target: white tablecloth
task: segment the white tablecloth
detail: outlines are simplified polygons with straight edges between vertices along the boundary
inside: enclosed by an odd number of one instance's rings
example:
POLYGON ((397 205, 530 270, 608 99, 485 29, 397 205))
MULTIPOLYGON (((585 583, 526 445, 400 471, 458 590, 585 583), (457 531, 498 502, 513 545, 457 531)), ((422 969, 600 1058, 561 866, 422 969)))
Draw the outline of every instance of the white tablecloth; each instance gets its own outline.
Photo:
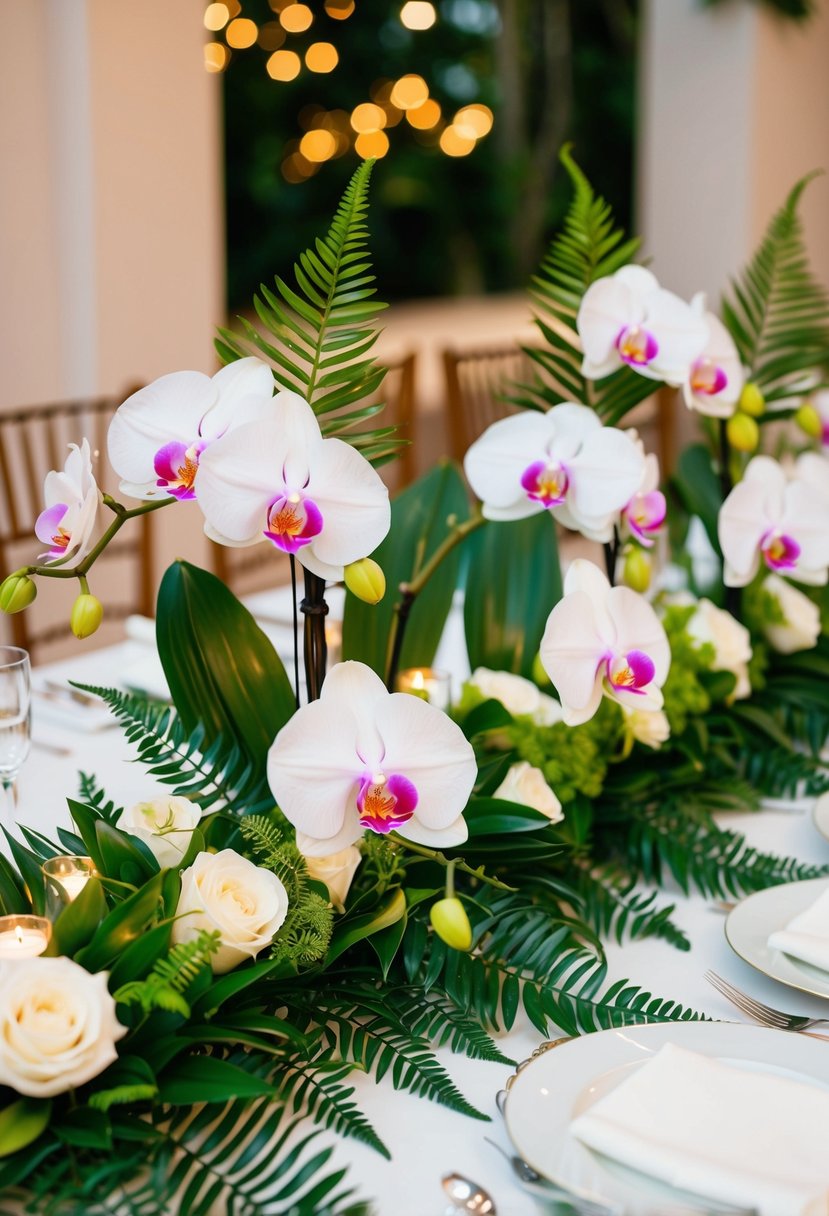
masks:
MULTIPOLYGON (((494 1120, 489 1125, 457 1115, 427 1100, 394 1091, 389 1083, 375 1084, 371 1078, 355 1072, 351 1080, 361 1106, 393 1154, 389 1163, 367 1148, 351 1140, 338 1140, 332 1165, 349 1167, 348 1181, 360 1196, 375 1199, 378 1216, 439 1216, 447 1207, 439 1179, 449 1171, 461 1172, 486 1187, 495 1200, 499 1216, 530 1216, 540 1208, 514 1183, 507 1162, 483 1140, 486 1135, 508 1148, 508 1141, 495 1105, 495 1096, 511 1071, 501 1066, 469 1060, 444 1049, 441 1060, 467 1098, 494 1120)), ((817 1015, 829 1014, 828 1004, 765 979, 733 954, 724 939, 722 914, 712 910, 710 901, 668 890, 663 898, 677 901, 675 920, 689 934, 694 946, 688 955, 654 939, 608 948, 612 979, 626 977, 656 993, 720 1018, 738 1020, 734 1010, 702 977, 709 967, 759 998, 779 1007, 817 1015)), ((45 833, 68 821, 64 798, 76 795, 78 770, 95 773, 113 800, 129 803, 150 796, 155 790, 141 767, 130 763, 130 750, 117 728, 89 734, 56 725, 34 706, 33 738, 67 750, 61 756, 35 746, 20 776, 18 818, 45 833)), ((811 821, 809 802, 792 809, 723 817, 724 825, 744 830, 755 847, 820 863, 829 863, 829 843, 818 834, 811 821)), ((48 668, 51 679, 70 678, 107 685, 118 682, 119 673, 139 662, 148 652, 138 641, 126 643, 48 668)), ((499 1042, 503 1052, 519 1061, 529 1056, 540 1040, 538 1034, 520 1015, 515 1028, 499 1042)))

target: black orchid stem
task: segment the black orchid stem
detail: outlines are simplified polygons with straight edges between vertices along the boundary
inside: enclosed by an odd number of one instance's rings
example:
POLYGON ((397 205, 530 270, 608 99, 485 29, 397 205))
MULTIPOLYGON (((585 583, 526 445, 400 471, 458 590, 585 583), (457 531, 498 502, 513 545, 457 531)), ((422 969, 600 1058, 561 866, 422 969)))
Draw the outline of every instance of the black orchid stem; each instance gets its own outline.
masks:
POLYGON ((327 658, 327 647, 325 631, 325 618, 328 612, 328 606, 325 600, 325 580, 305 569, 305 595, 299 606, 305 617, 304 634, 304 657, 306 676, 306 685, 309 702, 318 699, 326 672, 327 658))
MULTIPOLYGON (((720 486, 723 503, 733 488, 731 477, 731 447, 727 432, 727 423, 725 419, 719 419, 719 466, 720 486)), ((741 620, 741 593, 739 588, 726 586, 724 606, 727 611, 737 619, 741 620)))
POLYGON ((615 585, 615 578, 620 542, 620 536, 618 527, 614 526, 613 537, 611 541, 605 543, 603 546, 607 577, 611 587, 615 585))
POLYGON ((294 554, 289 554, 289 561, 291 577, 292 599, 293 631, 294 684, 296 707, 300 708, 299 678, 298 629, 297 587, 296 570, 296 559, 294 554))

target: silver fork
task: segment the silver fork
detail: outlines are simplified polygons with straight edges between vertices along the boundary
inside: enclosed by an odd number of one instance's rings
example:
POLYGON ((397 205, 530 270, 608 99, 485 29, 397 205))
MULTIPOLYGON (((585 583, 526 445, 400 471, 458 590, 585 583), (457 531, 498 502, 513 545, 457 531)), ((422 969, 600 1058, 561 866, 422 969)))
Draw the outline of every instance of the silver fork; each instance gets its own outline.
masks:
POLYGON ((722 995, 743 1012, 764 1026, 790 1031, 803 1031, 819 1025, 829 1025, 829 1018, 814 1018, 803 1015, 789 1014, 762 1003, 734 986, 709 969, 704 976, 722 995))

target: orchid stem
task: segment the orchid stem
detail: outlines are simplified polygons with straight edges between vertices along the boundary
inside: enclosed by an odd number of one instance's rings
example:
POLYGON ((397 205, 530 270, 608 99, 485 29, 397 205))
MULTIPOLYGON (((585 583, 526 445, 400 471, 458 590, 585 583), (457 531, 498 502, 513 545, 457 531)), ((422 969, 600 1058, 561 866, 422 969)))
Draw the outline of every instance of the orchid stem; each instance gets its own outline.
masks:
POLYGON ((499 890, 512 891, 516 889, 485 873, 483 866, 476 869, 471 867, 461 858, 447 858, 443 853, 415 843, 393 832, 390 837, 396 844, 421 857, 434 861, 447 868, 446 889, 448 894, 454 894, 454 871, 458 870, 478 879, 483 883, 499 890))
POLYGON ((319 698, 323 681, 325 677, 327 661, 327 645, 325 633, 325 617, 328 612, 328 606, 325 600, 325 580, 305 569, 305 595, 300 605, 301 610, 305 617, 304 636, 304 654, 307 690, 309 702, 319 698))
POLYGON ((445 558, 472 533, 487 522, 479 510, 473 516, 457 525, 438 547, 427 561, 408 582, 399 585, 400 598, 395 606, 388 639, 385 681, 387 689, 393 691, 399 666, 406 626, 413 605, 418 595, 445 558))
POLYGON ((300 706, 299 675, 299 654, 297 593, 296 562, 294 554, 289 554, 289 561, 291 577, 293 622, 293 647, 294 669, 294 684, 295 698, 297 710, 300 706))

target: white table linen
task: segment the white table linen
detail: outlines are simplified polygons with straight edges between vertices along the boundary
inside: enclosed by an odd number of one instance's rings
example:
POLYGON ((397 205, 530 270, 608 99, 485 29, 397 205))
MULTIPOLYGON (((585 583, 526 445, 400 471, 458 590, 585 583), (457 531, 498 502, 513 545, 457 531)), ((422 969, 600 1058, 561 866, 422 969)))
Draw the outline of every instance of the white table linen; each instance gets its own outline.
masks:
POLYGON ((771 948, 778 949, 791 956, 829 973, 829 891, 823 893, 810 907, 795 917, 784 927, 771 934, 767 942, 771 948))

